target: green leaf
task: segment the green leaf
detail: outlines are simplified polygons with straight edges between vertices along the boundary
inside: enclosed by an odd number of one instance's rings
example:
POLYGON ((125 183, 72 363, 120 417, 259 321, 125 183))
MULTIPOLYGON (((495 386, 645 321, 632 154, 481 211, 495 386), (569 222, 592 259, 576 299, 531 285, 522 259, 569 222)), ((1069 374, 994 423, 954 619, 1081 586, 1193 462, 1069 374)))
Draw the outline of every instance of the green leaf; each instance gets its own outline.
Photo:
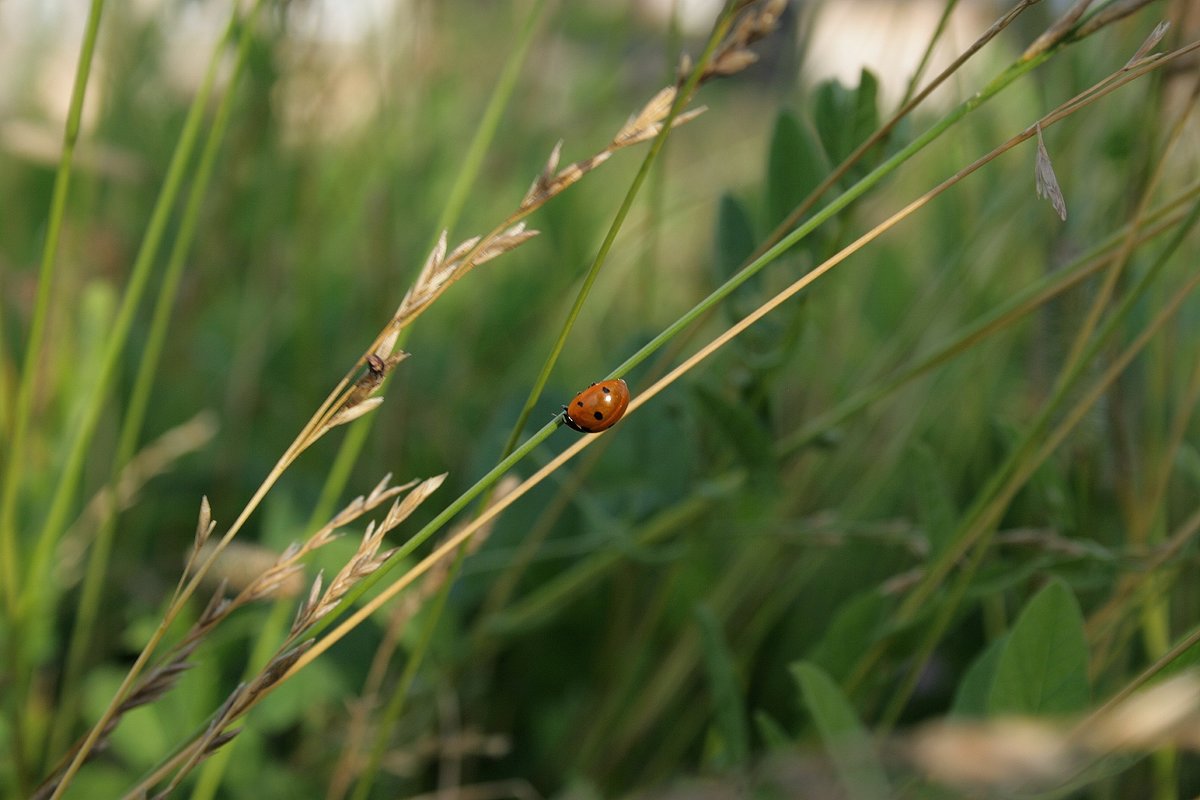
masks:
POLYGON ((759 709, 754 712, 754 721, 760 736, 765 744, 767 750, 789 749, 792 745, 792 739, 782 725, 778 722, 764 710, 759 709))
POLYGON ((737 677, 733 659, 716 616, 708 607, 701 605, 696 608, 696 616, 699 624, 706 666, 715 709, 717 733, 723 744, 730 766, 746 765, 749 755, 749 736, 740 683, 737 677))
POLYGON ((801 123, 794 115, 785 111, 777 117, 769 152, 767 183, 768 219, 771 227, 778 225, 818 184, 829 171, 828 161, 816 134, 809 125, 801 123))
MULTIPOLYGON (((735 197, 727 193, 721 197, 718 213, 713 262, 714 282, 721 285, 733 275, 753 251, 756 243, 754 230, 750 215, 744 204, 735 197)), ((720 305, 731 320, 739 320, 751 312, 758 305, 761 281, 761 273, 742 284, 720 305)))
POLYGON ((847 674, 856 664, 867 647, 875 642, 881 626, 891 605, 890 601, 876 589, 872 588, 852 598, 841 605, 826 628, 821 640, 809 655, 809 660, 832 674, 847 674))
MULTIPOLYGON (((821 142, 831 164, 836 165, 842 162, 879 127, 878 102, 878 81, 870 71, 864 69, 861 73, 858 87, 852 90, 835 81, 824 82, 815 88, 812 105, 814 123, 821 142)), ((865 174, 865 165, 860 165, 854 172, 865 174)))
POLYGON ((935 557, 942 553, 954 534, 958 513, 952 500, 952 491, 945 476, 941 461, 926 443, 920 442, 912 449, 916 464, 913 474, 919 518, 925 528, 930 547, 930 557, 935 557))
POLYGON ((992 641, 976 658, 968 668, 957 688, 952 708, 952 714, 960 716, 977 717, 987 717, 989 698, 991 694, 1000 657, 1009 639, 1007 634, 992 641))
MULTIPOLYGON (((853 125, 853 147, 856 147, 868 138, 880 126, 878 103, 879 84, 878 80, 870 70, 864 68, 861 72, 859 84, 855 96, 855 105, 853 125)), ((878 152, 878 147, 873 147, 872 152, 878 152)))
POLYGON ((714 268, 716 280, 722 283, 734 274, 755 248, 756 240, 753 224, 749 212, 744 203, 731 194, 725 192, 720 199, 715 240, 714 268))
POLYGON ((1083 617, 1077 601, 1065 583, 1056 579, 1039 592, 1026 606, 1018 618, 1001 652, 988 704, 989 713, 1058 714, 1076 712, 1086 708, 1090 701, 1090 690, 1087 674, 1088 653, 1083 627, 1083 617))
POLYGON ((856 131, 854 121, 856 101, 855 94, 836 80, 829 80, 821 83, 815 88, 812 105, 814 123, 823 146, 833 164, 840 164, 852 150, 854 146, 853 137, 856 131))
POLYGON ((811 715, 842 785, 852 800, 883 798, 890 796, 887 778, 874 750, 869 736, 849 702, 835 682, 820 668, 808 661, 792 665, 791 670, 802 692, 803 700, 811 715))
POLYGON ((771 480, 777 477, 774 468, 776 456, 771 435, 760 419, 743 403, 729 401, 704 383, 694 385, 694 391, 703 408, 703 418, 710 422, 713 430, 720 434, 735 451, 746 468, 756 479, 771 480))

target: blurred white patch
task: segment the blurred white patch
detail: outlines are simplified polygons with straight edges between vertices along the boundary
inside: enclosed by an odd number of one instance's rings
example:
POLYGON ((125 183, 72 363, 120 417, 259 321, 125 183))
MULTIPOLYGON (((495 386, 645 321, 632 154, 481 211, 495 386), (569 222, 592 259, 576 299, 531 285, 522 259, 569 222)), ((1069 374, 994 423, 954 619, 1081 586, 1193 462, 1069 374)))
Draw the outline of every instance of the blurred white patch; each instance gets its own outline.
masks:
MULTIPOLYGON (((812 29, 807 38, 808 48, 802 74, 806 81, 814 83, 833 78, 848 86, 857 86, 861 70, 866 66, 879 78, 884 108, 894 107, 899 103, 938 23, 945 5, 944 0, 836 0, 818 4, 811 18, 812 29)), ((985 3, 960 3, 952 14, 925 71, 925 80, 940 72, 985 31, 993 20, 985 3)))

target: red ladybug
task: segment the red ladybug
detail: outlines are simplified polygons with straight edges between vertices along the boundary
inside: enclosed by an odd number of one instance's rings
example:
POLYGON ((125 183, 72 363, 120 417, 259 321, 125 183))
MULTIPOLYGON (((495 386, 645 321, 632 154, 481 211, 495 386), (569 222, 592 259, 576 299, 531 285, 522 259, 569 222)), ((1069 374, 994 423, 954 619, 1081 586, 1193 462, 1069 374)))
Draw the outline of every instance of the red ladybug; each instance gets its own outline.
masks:
POLYGON ((624 381, 620 379, 613 379, 594 384, 574 397, 568 406, 563 406, 563 420, 568 427, 583 433, 598 433, 611 427, 624 415, 630 400, 630 393, 624 381))

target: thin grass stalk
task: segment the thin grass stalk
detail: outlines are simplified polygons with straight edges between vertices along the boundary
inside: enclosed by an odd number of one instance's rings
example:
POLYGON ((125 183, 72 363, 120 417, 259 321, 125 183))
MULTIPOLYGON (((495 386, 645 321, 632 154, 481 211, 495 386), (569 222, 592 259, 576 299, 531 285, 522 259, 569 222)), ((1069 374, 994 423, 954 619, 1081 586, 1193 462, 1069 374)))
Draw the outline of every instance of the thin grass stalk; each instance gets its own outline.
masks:
POLYGON ((46 518, 39 534, 28 573, 30 578, 21 596, 20 615, 29 614, 36 598, 44 589, 46 576, 68 514, 75 500, 75 493, 86 457, 118 365, 126 347, 136 312, 148 283, 170 217, 182 188, 187 166, 193 154, 202 124, 210 87, 202 85, 191 106, 127 283, 120 308, 105 345, 97 386, 89 397, 81 422, 72 435, 71 445, 46 518))
MULTIPOLYGON (((1062 402, 1072 383, 1080 377, 1086 365, 1106 338, 1115 328, 1114 320, 1119 319, 1117 312, 1104 326, 1101 333, 1094 338, 1086 351, 1077 355, 1075 359, 1064 367, 1041 416, 1047 419, 1056 405, 1062 402)), ((902 606, 902 618, 909 618, 928 598, 934 587, 941 581, 952 566, 955 559, 965 552, 966 546, 960 545, 947 550, 902 606)), ((1003 473, 1012 468, 1011 463, 998 471, 994 485, 984 489, 983 497, 998 487, 1003 480, 1003 473)), ((1031 447, 1036 437, 1033 432, 1038 426, 1034 424, 1026 438, 1024 447, 1031 447)), ((1058 120, 1058 112, 1053 112, 1040 122, 1039 127, 1046 129, 1049 120, 1058 120)), ((1171 252, 1181 241, 1178 234, 1166 251, 1171 252)), ((1190 216, 1181 229, 1186 232, 1194 220, 1190 216)), ((1129 295, 1122 305, 1123 313, 1128 313, 1129 295)), ((1200 48, 1200 43, 1194 43, 1185 50, 1200 48)), ((1160 259, 1155 269, 1161 269, 1163 263, 1160 259)), ((1144 280, 1138 285, 1144 288, 1147 284, 1144 280)), ((1022 135, 1029 139, 1029 131, 1022 135)), ((981 499, 977 505, 987 502, 981 499)), ((1110 84, 1109 90, 1116 87, 1110 84)))
MULTIPOLYGON (((590 768, 603 774, 624 761, 638 740, 651 729, 655 720, 664 714, 672 701, 688 683, 701 656, 702 639, 698 627, 690 626, 682 631, 656 665, 656 670, 646 679, 639 696, 615 707, 608 721, 614 724, 623 715, 621 733, 616 733, 606 724, 592 725, 579 747, 579 757, 586 769, 590 768)), ((728 619, 746 593, 751 592, 775 556, 768 548, 746 549, 727 565, 720 578, 707 594, 704 602, 711 608, 718 619, 728 619)))
MULTIPOLYGON (((739 272, 753 263, 793 230, 813 206, 873 148, 886 140, 896 126, 975 54, 1007 27, 1025 10, 1041 0, 1021 0, 999 18, 949 65, 914 96, 901 105, 888 120, 859 145, 789 212, 788 216, 763 240, 738 268, 739 272)), ((683 331, 672 347, 667 349, 650 372, 655 378, 684 350, 691 334, 683 331)), ((711 313, 711 309, 696 318, 697 323, 711 313)), ((933 40, 927 46, 932 50, 933 40)))
MULTIPOLYGON (((511 99, 545 6, 545 0, 535 0, 526 16, 515 45, 510 51, 476 132, 471 141, 436 225, 435 231, 449 230, 457 223, 470 188, 477 178, 485 156, 495 136, 501 118, 511 99)), ((327 515, 342 492, 372 427, 374 416, 356 422, 344 438, 326 478, 313 513, 314 520, 327 515)), ((410 330, 406 329, 397 343, 401 347, 410 330)), ((432 240, 426 250, 431 250, 437 243, 432 240)), ((449 582, 443 592, 448 592, 449 582)))
MULTIPOLYGON (((483 525, 561 466, 606 434, 600 434, 579 440, 559 454, 514 490, 433 551, 430 555, 344 619, 340 624, 297 659, 288 672, 289 676, 306 666, 403 590, 441 558, 445 557, 483 525)), ((696 353, 633 400, 625 415, 630 414, 743 331, 899 221, 991 158, 985 157, 901 210, 824 263, 808 273, 696 353)), ((468 504, 473 498, 549 435, 558 425, 557 421, 546 425, 508 458, 486 475, 413 537, 399 551, 405 556, 426 540, 451 517, 468 504)), ((401 559, 394 558, 349 593, 343 603, 348 605, 363 595, 383 575, 401 559)), ((334 620, 336 612, 324 618, 310 631, 314 635, 323 633, 334 620)), ((1013 139, 1023 140, 1035 135, 1031 127, 1013 139)), ((1009 145, 997 149, 1002 153, 1009 145)), ((1103 95, 1098 93, 1090 102, 1103 95)))
POLYGON ((546 4, 546 0, 533 0, 517 34, 475 133, 467 149, 434 229, 434 235, 425 250, 430 251, 436 243, 437 232, 453 229, 458 221, 470 191, 482 168, 485 157, 493 142, 501 119, 510 102, 546 4))
MULTIPOLYGON (((478 177, 484 158, 494 139, 501 119, 511 100, 545 6, 545 0, 534 0, 502 69, 479 124, 467 149, 435 228, 439 231, 452 229, 457 223, 468 193, 478 177)), ((375 416, 369 415, 350 426, 335 455, 309 520, 309 529, 328 516, 347 485, 352 471, 373 427, 375 416)), ((220 780, 219 775, 237 744, 235 740, 224 747, 217 758, 210 759, 202 771, 201 783, 194 796, 200 800, 213 795, 220 780), (212 787, 201 794, 200 786, 212 787)), ((257 648, 277 637, 281 625, 286 625, 286 614, 272 614, 281 621, 278 625, 264 627, 259 633, 257 648)), ((402 349, 408 330, 402 333, 397 345, 402 349)), ((426 249, 431 250, 437 242, 432 240, 426 249)))
POLYGON ((958 106, 924 133, 784 237, 688 311, 605 377, 620 377, 636 367, 710 308, 714 306, 769 264, 781 256, 821 225, 841 211, 943 133, 952 125, 976 109, 1002 89, 1040 63, 1043 59, 1011 66, 976 95, 958 106))
MULTIPOLYGON (((659 264, 662 256, 661 245, 661 229, 665 218, 666 192, 668 170, 664 167, 653 174, 648 191, 645 223, 647 232, 645 245, 641 252, 636 272, 640 279, 640 285, 636 291, 640 306, 637 311, 643 319, 651 320, 657 307, 659 264)), ((666 78, 671 79, 671 65, 679 64, 683 53, 683 43, 678 0, 672 0, 662 49, 668 66, 666 78)), ((0 425, 4 414, 0 408, 0 425)))
MULTIPOLYGON (((1162 655, 1170 648, 1170 597, 1164 593, 1146 599, 1140 606, 1140 629, 1142 646, 1152 658, 1162 655)), ((1122 258, 1114 262, 1106 274, 1104 282, 1076 339, 1076 346, 1080 346, 1088 325, 1094 325, 1121 277, 1127 271, 1133 246, 1129 240, 1122 251, 1122 258)), ((1194 86, 1187 104, 1176 120, 1169 134, 1161 156, 1148 182, 1151 188, 1161 183, 1169 159, 1180 139, 1197 101, 1200 82, 1194 86)), ((1151 755, 1156 783, 1160 787, 1174 786, 1178 754, 1177 748, 1165 748, 1151 755)), ((1134 514, 1129 530, 1129 538, 1135 547, 1147 543, 1152 533, 1152 523, 1149 519, 1144 525, 1138 522, 1146 518, 1146 514, 1134 514)), ((1137 212, 1142 214, 1150 201, 1147 191, 1140 200, 1137 212)), ((1136 492, 1137 487, 1131 487, 1131 491, 1136 492)))
MULTIPOLYGON (((974 537, 984 536, 988 525, 979 525, 978 520, 997 513, 994 509, 987 511, 989 500, 1004 484, 1007 477, 1024 456, 1028 456, 1039 434, 1038 428, 1044 429, 1048 423, 1050 402, 1039 423, 1029 429, 1021 447, 1014 451, 985 487, 976 502, 963 518, 968 520, 960 530, 971 529, 970 539, 955 537, 956 544, 948 548, 926 572, 921 581, 907 597, 896 614, 896 620, 910 620, 957 561, 974 543, 974 537)), ((1162 64, 1200 47, 1200 42, 1195 42, 1158 59, 1153 59, 1134 70, 1124 70, 1098 83, 1099 89, 1084 94, 1083 99, 1074 99, 1046 116, 1033 126, 964 170, 969 172, 1017 143, 1033 136, 1038 128, 1042 129, 1124 85, 1136 75, 1140 76, 1162 64)), ((848 683, 852 687, 858 684, 882 652, 882 645, 876 645, 865 654, 848 683)), ((1066 382, 1077 379, 1097 343, 1073 366, 1070 377, 1065 369, 1056 388, 1055 397, 1060 403, 1066 391, 1066 382)), ((1119 316, 1113 315, 1103 330, 1110 332, 1119 316)), ((1103 342, 1102 335, 1094 342, 1103 342)))
MULTIPOLYGON (((1180 637, 1172 647, 1110 697, 1105 702, 1094 709, 1074 726, 1072 737, 1089 729, 1097 720, 1101 719, 1156 677, 1200 642, 1200 626, 1195 626, 1187 633, 1180 637)), ((1097 753, 1090 761, 1080 765, 1074 774, 1075 778, 1085 774, 1105 757, 1105 753, 1097 753)), ((1200 515, 1196 515, 1192 535, 1200 524, 1200 515)))
MULTIPOLYGON (((208 98, 208 86, 202 85, 191 106, 139 251, 114 329, 108 340, 102 369, 101 387, 110 382, 127 339, 133 317, 145 286, 175 200, 181 190, 186 165, 195 147, 208 98)), ((171 607, 118 689, 118 694, 89 733, 52 796, 57 799, 67 788, 121 701, 182 608, 182 601, 194 591, 203 575, 198 573, 185 590, 182 581, 171 607)), ((64 473, 67 477, 61 482, 35 554, 35 566, 40 564, 44 570, 53 552, 54 541, 45 533, 59 530, 73 494, 63 491, 64 486, 77 480, 86 447, 98 421, 104 392, 98 389, 93 395, 64 473)), ((274 478, 264 482, 223 541, 228 542, 279 475, 274 473, 274 478)), ((252 8, 246 24, 254 24, 262 0, 252 8)), ((219 59, 223 48, 219 47, 214 51, 213 60, 219 59)), ((209 564, 220 553, 214 552, 209 564)))
POLYGON ((1117 259, 1112 262, 1074 338, 1068 353, 1067 363, 1074 361, 1085 347, 1101 316, 1113 297, 1118 281, 1128 266, 1137 234, 1137 228, 1146 213, 1152 198, 1153 189, 1159 185, 1167 168, 1168 158, 1185 131, 1188 118, 1197 98, 1195 89, 1185 108, 1173 125, 1166 142, 1163 154, 1158 160, 1131 216, 1131 225, 1117 259))
MULTIPOLYGON (((493 616, 480 626, 479 636, 486 637, 513 631, 524 630, 552 613, 571 598, 590 588, 624 557, 624 552, 607 548, 565 570, 540 585, 538 589, 493 616)), ((632 539, 637 547, 647 547, 663 540, 676 531, 696 522, 712 509, 713 505, 739 488, 743 482, 740 476, 726 476, 726 480, 706 485, 706 493, 693 495, 658 513, 639 525, 632 539)))
POLYGON ((555 524, 582 488, 588 474, 599 461, 606 448, 607 442, 589 453, 586 460, 564 482, 522 539, 514 555, 505 566, 503 571, 491 584, 482 604, 472 636, 473 640, 477 638, 486 622, 506 607, 517 585, 532 561, 539 548, 552 531, 555 524))
MULTIPOLYGON (((149 331, 114 454, 111 472, 115 479, 135 451, 167 335, 187 255, 195 236, 201 208, 229 122, 238 81, 245 64, 254 28, 252 20, 243 26, 232 73, 209 132, 190 188, 187 201, 158 293, 149 331)), ((75 622, 68 647, 59 708, 51 735, 48 753, 61 752, 66 746, 76 706, 76 687, 82 674, 94 621, 100 609, 100 601, 115 536, 118 512, 114 511, 103 523, 94 541, 76 609, 75 622)), ((210 60, 200 93, 207 96, 215 82, 220 60, 216 55, 210 60)), ((216 48, 217 53, 223 52, 232 40, 240 16, 235 10, 216 48)))
POLYGON ((514 449, 529 418, 537 404, 578 317, 628 215, 645 181, 663 148, 672 128, 673 121, 692 99, 707 66, 731 28, 738 3, 728 2, 714 25, 706 46, 683 87, 678 93, 669 112, 628 189, 623 200, 587 273, 554 343, 536 378, 506 442, 501 457, 507 456, 514 449))
POLYGON ((942 12, 931 36, 906 87, 901 103, 902 107, 911 100, 932 56, 933 50, 945 31, 952 13, 958 4, 959 0, 946 0, 943 6, 942 12))
MULTIPOLYGON (((426 248, 427 253, 436 245, 437 232, 453 229, 459 220, 465 201, 483 166, 483 160, 495 137, 501 119, 511 100, 547 1, 534 0, 505 62, 479 124, 470 142, 434 229, 435 234, 426 248)), ((313 521, 325 518, 330 513, 349 480, 350 474, 373 425, 374 414, 352 424, 340 446, 324 483, 312 516, 313 521)), ((402 333, 397 345, 402 348, 406 334, 402 333)))
MULTIPOLYGON (((387 363, 377 352, 386 344, 389 354, 400 331, 407 326, 472 266, 477 258, 491 258, 519 244, 530 236, 517 227, 505 225, 461 248, 465 253, 454 255, 454 272, 433 284, 422 287, 424 294, 416 298, 410 308, 407 299, 368 349, 329 394, 286 450, 204 561, 183 575, 168 610, 119 687, 113 699, 83 743, 67 771, 67 783, 91 751, 103 730, 165 636, 166 631, 213 564, 282 474, 303 451, 337 424, 337 418, 352 400, 365 414, 367 395, 395 362, 387 363), (368 370, 351 386, 351 380, 365 364, 368 370)), ((548 171, 539 178, 510 220, 522 219, 620 149, 639 142, 659 117, 652 102, 642 110, 639 116, 626 125, 598 157, 569 166, 562 175, 548 171)), ((728 53, 736 62, 745 44, 763 34, 760 25, 775 18, 765 11, 745 33, 748 38, 731 43, 728 53)), ((363 581, 357 594, 339 595, 343 600, 337 605, 342 608, 365 590, 363 581)), ((433 269, 446 254, 431 254, 428 266, 433 269)), ((549 424, 542 435, 547 437, 555 426, 549 424)), ((66 789, 64 783, 56 787, 56 796, 66 789)), ((551 169, 557 162, 557 152, 552 159, 551 169)), ((497 477, 503 472, 499 469, 490 474, 497 477)), ((318 624, 325 625, 330 621, 324 617, 318 624)), ((528 443, 531 449, 541 439, 528 443)))
MULTIPOLYGON (((708 66, 721 43, 726 37, 738 10, 738 4, 730 1, 714 24, 706 46, 663 122, 659 131, 632 182, 588 271, 555 341, 535 380, 501 453, 502 459, 512 453, 533 410, 537 404, 578 317, 622 227, 642 186, 663 150, 666 140, 673 128, 673 121, 691 100, 708 66)), ((481 507, 488 504, 491 494, 489 489, 480 500, 481 507)), ((450 581, 442 591, 449 591, 450 581)))
MULTIPOLYGON (((664 615, 678 583, 681 566, 677 562, 669 567, 661 577, 654 581, 652 596, 644 602, 639 597, 639 615, 633 630, 621 638, 620 652, 633 655, 619 660, 619 670, 613 670, 608 683, 603 687, 595 704, 585 712, 589 721, 588 730, 578 750, 577 763, 590 765, 596 759, 588 753, 595 745, 588 745, 598 731, 615 731, 616 721, 621 712, 630 710, 636 701, 636 689, 644 684, 644 677, 652 665, 664 670, 667 660, 656 652, 660 645, 654 635, 663 623, 664 615)), ((618 594, 620 590, 614 586, 613 593, 618 594)))
MULTIPOLYGON (((274 603, 262 624, 260 633, 256 638, 242 676, 242 681, 247 682, 267 664, 273 653, 274 643, 280 640, 286 631, 289 620, 294 610, 288 601, 280 600, 274 603)), ((201 768, 191 795, 192 800, 212 800, 216 797, 229 762, 235 756, 240 737, 228 743, 209 757, 201 768)))
MULTIPOLYGON (((783 457, 804 448, 821 436, 918 377, 943 364, 1012 324, 1095 274, 1117 255, 1104 253, 1122 243, 1129 228, 1128 224, 1062 268, 1039 279, 951 337, 945 344, 894 374, 860 389, 833 408, 812 418, 795 431, 780 440, 777 452, 783 457)), ((1185 215, 1182 211, 1165 215, 1200 194, 1199 181, 1154 211, 1151 217, 1154 223, 1143 228, 1136 242, 1141 245, 1176 227, 1185 215)))
MULTIPOLYGON (((1119 356, 1068 412, 1060 424, 1040 440, 1041 445, 1031 457, 1025 460, 1011 482, 1012 491, 1004 494, 1006 501, 1065 440, 1072 430, 1165 324, 1171 320, 1191 293, 1200 285, 1200 275, 1195 275, 1177 290, 1173 298, 1119 356)), ((976 545, 962 571, 957 575, 945 601, 940 604, 933 621, 917 651, 914 661, 915 667, 909 671, 883 714, 882 728, 885 732, 895 723, 911 695, 925 663, 948 627, 988 549, 989 537, 984 537, 976 545)))
POLYGON ((892 117, 861 143, 808 194, 752 253, 743 269, 763 255, 793 230, 826 192, 836 185, 865 154, 888 137, 898 124, 925 100, 932 92, 960 69, 966 62, 1014 21, 1021 13, 1041 0, 1021 0, 999 18, 974 42, 937 76, 893 113, 892 117))
POLYGON ((72 175, 75 148, 79 135, 83 107, 105 0, 91 0, 65 124, 62 149, 56 174, 39 272, 37 294, 19 384, 11 438, 7 450, 2 496, 0 500, 0 568, 3 572, 5 606, 9 617, 13 619, 20 617, 17 609, 20 585, 17 572, 20 555, 15 529, 17 497, 34 390, 42 361, 42 351, 57 263, 57 255, 72 175))
MULTIPOLYGON (((1064 367, 1057 388, 1011 455, 997 471, 971 508, 947 552, 956 554, 952 560, 945 554, 925 572, 921 582, 908 596, 893 616, 893 623, 901 624, 914 618, 921 606, 929 601, 932 588, 940 583, 959 558, 966 556, 968 561, 955 577, 954 583, 919 645, 913 667, 892 697, 882 716, 883 725, 888 728, 898 719, 919 677, 919 673, 949 625, 988 549, 999 517, 1020 488, 1066 437, 1091 406, 1149 341, 1153 334, 1176 313, 1200 277, 1187 282, 1156 317, 1068 412, 1062 423, 1051 430, 1049 421, 1065 401, 1068 392, 1084 374, 1086 366, 1142 297, 1200 218, 1199 203, 1173 240, 1106 321, 1077 362, 1064 367), (930 579, 936 573, 936 584, 930 579)), ((874 646, 861 659, 851 678, 853 685, 882 654, 882 646, 874 646)))
POLYGON ((1200 508, 1191 514, 1172 534, 1165 546, 1158 550, 1144 572, 1145 578, 1136 585, 1123 586, 1120 594, 1114 596, 1099 609, 1090 616, 1085 625, 1085 631, 1092 655, 1089 665, 1089 677, 1094 680, 1110 667, 1118 648, 1101 640, 1101 635, 1107 639, 1117 638, 1119 634, 1114 629, 1126 619, 1126 607, 1139 608, 1147 598, 1152 599, 1172 589, 1179 570, 1174 561, 1182 550, 1195 539, 1200 530, 1200 508), (1167 566, 1175 567, 1174 576, 1167 575, 1167 566))
POLYGON ((188 600, 195 592, 220 554, 241 529, 286 469, 311 441, 311 435, 317 424, 315 415, 280 458, 204 561, 192 569, 183 572, 167 610, 117 689, 108 706, 85 738, 50 799, 56 800, 67 787, 94 747, 105 727, 111 720, 120 704, 124 700, 188 600))
MULTIPOLYGON (((1161 547, 1155 549, 1153 558, 1145 568, 1130 576, 1125 576, 1116 588, 1113 595, 1105 605, 1090 615, 1085 628, 1093 645, 1094 660, 1100 663, 1113 648, 1107 631, 1120 623, 1121 618, 1135 608, 1147 604, 1149 600, 1132 601, 1131 597, 1151 586, 1157 598, 1163 596, 1173 581, 1163 577, 1162 569, 1175 557, 1195 532, 1186 524, 1161 547), (1099 639, 1103 632, 1105 639, 1099 639)), ((1162 505, 1177 456, 1185 442, 1187 431, 1195 409, 1200 402, 1200 361, 1196 361, 1189 377, 1183 398, 1170 425, 1166 443, 1156 469, 1151 474, 1144 504, 1150 511, 1134 522, 1149 527, 1164 516, 1162 505)), ((1200 525, 1200 516, 1196 516, 1197 525, 1200 525)))
POLYGON ((334 767, 326 792, 326 800, 342 800, 349 791, 359 769, 359 755, 365 748, 365 740, 380 698, 390 664, 399 646, 402 633, 412 620, 413 616, 410 610, 397 605, 392 611, 380 642, 376 649, 358 698, 350 708, 350 716, 343 739, 340 756, 334 767))
POLYGON ((377 723, 375 741, 367 760, 357 779, 350 800, 365 800, 369 797, 388 747, 391 733, 395 728, 404 710, 411 688, 431 646, 434 635, 448 599, 449 591, 455 582, 467 552, 467 542, 457 549, 446 580, 435 595, 424 620, 416 645, 410 653, 400 677, 392 691, 387 705, 377 723))
MULTIPOLYGON (((1047 51, 1006 70, 977 95, 960 106, 911 145, 874 171, 823 210, 778 243, 681 317, 607 376, 620 377, 647 358, 690 323, 860 194, 899 165, 899 159, 916 151, 917 142, 926 144, 947 128, 950 119, 959 119, 1052 52, 1047 51)), ((691 357, 632 401, 626 414, 631 413, 680 376, 871 241, 946 190, 1007 150, 1036 135, 1035 124, 912 202, 786 288, 691 357)), ((405 555, 425 541, 451 518, 549 435, 561 422, 556 419, 535 433, 516 451, 471 487, 400 549, 405 555)), ((1122 80, 1108 82, 1102 90, 1064 112, 1053 112, 1039 122, 1043 129, 1147 72, 1200 47, 1200 41, 1123 74, 1122 80)), ((347 607, 386 576, 401 560, 394 558, 347 595, 342 608, 347 607)), ((320 633, 331 623, 336 612, 318 623, 320 633)), ((310 651, 297 664, 316 655, 310 651)), ((566 451, 573 458, 577 445, 566 451)), ((596 438, 584 439, 582 446, 596 438)), ((550 463, 560 463, 561 456, 550 463)))
POLYGON ((0 583, 4 584, 3 592, 8 644, 5 650, 4 662, 13 686, 6 708, 12 742, 13 781, 19 794, 27 794, 31 767, 23 703, 28 691, 29 674, 25 667, 24 640, 27 621, 22 612, 20 599, 22 586, 18 567, 22 557, 16 529, 20 482, 25 460, 24 453, 35 387, 42 362, 42 352, 54 282, 58 264, 57 256, 73 170, 75 148, 78 141, 83 109, 105 0, 91 0, 65 122, 62 147, 55 179, 39 271, 37 294, 19 381, 10 439, 4 466, 3 486, 0 490, 0 583))

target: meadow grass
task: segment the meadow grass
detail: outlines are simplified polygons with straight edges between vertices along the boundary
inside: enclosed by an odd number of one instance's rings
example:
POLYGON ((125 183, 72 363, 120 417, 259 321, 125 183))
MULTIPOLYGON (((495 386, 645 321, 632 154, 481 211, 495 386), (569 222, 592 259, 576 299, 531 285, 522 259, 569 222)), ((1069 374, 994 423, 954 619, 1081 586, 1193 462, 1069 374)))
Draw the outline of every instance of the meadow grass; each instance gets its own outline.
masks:
POLYGON ((303 12, 260 1, 227 12, 195 88, 183 100, 162 71, 174 11, 141 19, 92 2, 56 172, 14 157, 0 181, 47 202, 45 227, 3 223, 3 476, 0 512, 4 646, 3 779, 13 796, 221 795, 390 796, 435 790, 470 796, 598 795, 704 791, 853 796, 1086 790, 1102 797, 1194 794, 1200 690, 1184 668, 1195 658, 1195 408, 1200 382, 1195 335, 1195 77, 1182 7, 1145 2, 1077 2, 1057 21, 1035 2, 1016 2, 932 79, 922 77, 958 4, 947 1, 895 112, 885 116, 873 74, 853 88, 750 69, 764 49, 785 65, 812 16, 773 2, 729 2, 689 57, 652 47, 666 89, 639 75, 635 51, 611 52, 585 30, 633 38, 637 29, 595 7, 530 2, 513 13, 442 6, 412 12, 408 45, 371 63, 305 40, 303 12), (601 377, 626 377, 635 391, 627 417, 611 431, 564 444, 559 416, 524 434, 530 419, 601 377), (106 77, 93 137, 137 153, 149 178, 122 182, 74 163, 92 60, 99 52, 106 77), (364 117, 338 101, 374 80, 390 88, 364 117), (509 49, 476 49, 500 24, 520 32, 509 49), (211 405, 222 423, 180 423, 211 405), (930 99, 950 90, 959 102, 933 111, 930 99))

